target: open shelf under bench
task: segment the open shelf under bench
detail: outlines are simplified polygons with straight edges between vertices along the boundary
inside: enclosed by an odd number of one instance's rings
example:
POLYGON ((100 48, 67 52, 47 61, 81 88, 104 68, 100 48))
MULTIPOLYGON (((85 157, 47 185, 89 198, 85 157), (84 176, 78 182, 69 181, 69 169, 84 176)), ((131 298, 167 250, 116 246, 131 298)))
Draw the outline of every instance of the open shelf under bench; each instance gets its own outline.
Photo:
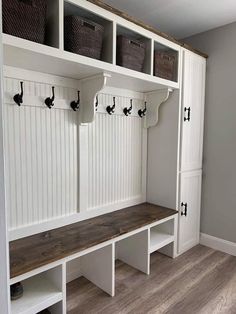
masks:
POLYGON ((11 309, 13 314, 35 313, 36 311, 40 311, 62 300, 62 292, 53 285, 48 279, 41 275, 38 275, 37 278, 31 277, 24 281, 23 285, 24 289, 24 293, 22 298, 18 299, 19 300, 12 301, 11 309))

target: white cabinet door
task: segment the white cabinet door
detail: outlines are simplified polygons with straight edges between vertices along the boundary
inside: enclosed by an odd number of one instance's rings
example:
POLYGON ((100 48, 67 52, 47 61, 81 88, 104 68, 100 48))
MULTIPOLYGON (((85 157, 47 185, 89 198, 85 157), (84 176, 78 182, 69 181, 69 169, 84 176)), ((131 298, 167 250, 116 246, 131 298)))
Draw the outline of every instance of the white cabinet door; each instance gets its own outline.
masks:
POLYGON ((179 209, 179 219, 178 242, 178 254, 182 253, 195 245, 199 243, 200 223, 200 217, 201 195, 201 187, 202 171, 197 170, 197 171, 182 173, 180 176, 180 195, 179 202, 180 200, 179 209))
POLYGON ((184 49, 183 58, 183 68, 182 103, 182 120, 181 149, 181 171, 193 170, 202 168, 202 158, 203 136, 204 105, 205 93, 205 81, 206 59, 191 52, 184 49))

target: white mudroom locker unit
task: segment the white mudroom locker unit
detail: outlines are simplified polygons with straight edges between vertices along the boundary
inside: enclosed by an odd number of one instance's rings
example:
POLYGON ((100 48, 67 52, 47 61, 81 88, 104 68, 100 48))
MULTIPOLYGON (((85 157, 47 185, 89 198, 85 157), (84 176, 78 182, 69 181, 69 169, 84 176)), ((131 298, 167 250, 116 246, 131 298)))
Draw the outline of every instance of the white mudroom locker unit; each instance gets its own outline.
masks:
POLYGON ((150 253, 159 250, 173 259, 199 243, 205 82, 206 56, 123 15, 99 5, 99 1, 73 0, 47 0, 46 38, 43 44, 1 32, 1 81, 0 148, 0 206, 1 290, 0 294, 1 314, 37 313, 47 308, 53 313, 66 313, 66 283, 82 275, 115 298, 115 260, 119 259, 145 273, 150 274, 150 253), (65 50, 64 20, 70 15, 79 15, 104 27, 101 61, 65 50), (145 43, 145 56, 142 71, 136 71, 117 64, 118 36, 127 36, 145 43), (175 60, 175 75, 170 79, 159 77, 155 70, 155 56, 158 51, 171 53, 175 60), (23 296, 17 300, 10 300, 10 286, 21 281, 25 290, 23 296))

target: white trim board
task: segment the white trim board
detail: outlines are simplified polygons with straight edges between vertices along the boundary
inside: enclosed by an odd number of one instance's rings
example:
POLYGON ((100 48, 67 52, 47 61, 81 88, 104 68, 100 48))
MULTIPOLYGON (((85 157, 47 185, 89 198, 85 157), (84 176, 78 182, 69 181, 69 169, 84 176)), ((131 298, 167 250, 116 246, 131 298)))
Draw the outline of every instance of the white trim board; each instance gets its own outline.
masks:
POLYGON ((211 248, 218 250, 231 255, 236 256, 236 243, 232 242, 219 238, 206 234, 202 233, 200 235, 200 244, 204 245, 211 248))
POLYGON ((18 228, 14 229, 10 229, 8 233, 9 241, 12 241, 38 233, 53 229, 62 227, 66 225, 74 223, 99 216, 105 214, 109 213, 129 207, 137 205, 142 203, 146 201, 141 196, 131 199, 125 200, 116 204, 109 204, 105 206, 96 209, 80 212, 66 216, 58 217, 50 219, 51 220, 42 221, 39 223, 31 224, 27 226, 22 226, 18 228))

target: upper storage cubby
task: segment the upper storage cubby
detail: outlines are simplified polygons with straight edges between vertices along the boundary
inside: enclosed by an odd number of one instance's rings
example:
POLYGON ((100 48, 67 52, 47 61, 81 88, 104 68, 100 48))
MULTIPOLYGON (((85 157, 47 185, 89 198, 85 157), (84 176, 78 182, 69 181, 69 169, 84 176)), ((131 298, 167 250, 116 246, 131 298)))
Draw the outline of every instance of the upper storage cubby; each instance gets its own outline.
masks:
POLYGON ((124 27, 120 25, 117 25, 116 49, 116 64, 123 67, 148 74, 151 74, 151 39, 148 38, 134 31, 124 27))
POLYGON ((166 80, 177 82, 178 80, 178 63, 179 55, 178 51, 170 48, 157 42, 154 42, 154 58, 153 63, 154 67, 153 68, 153 75, 166 80))
MULTIPOLYGON (((13 16, 9 20, 8 11, 3 10, 3 28, 6 34, 2 35, 3 43, 4 65, 76 79, 85 79, 100 76, 105 73, 105 77, 109 77, 108 85, 112 87, 123 88, 139 92, 149 92, 161 89, 179 88, 178 61, 181 48, 178 44, 170 41, 130 21, 86 0, 3 0, 3 4, 14 4, 13 16), (172 54, 167 56, 167 61, 173 61, 173 76, 166 77, 160 70, 154 72, 154 54, 159 51, 172 54), (32 13, 33 7, 41 6, 45 7, 46 3, 46 17, 42 19, 42 12, 32 13), (44 19, 46 24, 43 40, 38 40, 33 36, 38 36, 38 27, 41 35, 42 22, 44 19), (27 37, 19 32, 21 28, 32 37, 27 37), (16 33, 6 28, 6 18, 8 24, 16 33), (21 20, 17 13, 18 9, 21 13, 21 20)), ((165 56, 160 60, 165 60, 165 56)))
POLYGON ((3 16, 2 20, 3 24, 3 33, 10 34, 10 35, 29 40, 38 43, 54 47, 59 48, 59 0, 2 0, 2 12, 3 16))
POLYGON ((64 2, 64 49, 67 51, 95 59, 104 61, 109 63, 113 63, 113 23, 105 18, 95 14, 95 13, 85 9, 84 8, 68 2, 64 2))

